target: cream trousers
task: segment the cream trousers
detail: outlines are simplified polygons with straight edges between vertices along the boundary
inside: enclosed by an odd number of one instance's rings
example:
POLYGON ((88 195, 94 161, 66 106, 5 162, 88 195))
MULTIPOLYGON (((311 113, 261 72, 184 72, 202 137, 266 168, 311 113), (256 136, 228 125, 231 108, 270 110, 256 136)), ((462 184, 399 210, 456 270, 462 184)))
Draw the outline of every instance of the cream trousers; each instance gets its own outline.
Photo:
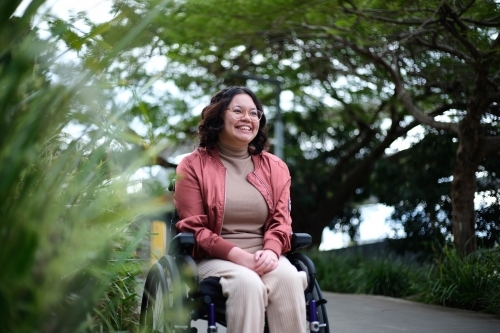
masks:
POLYGON ((306 309, 304 291, 307 286, 306 272, 300 272, 290 263, 286 257, 281 256, 276 269, 261 276, 247 268, 229 261, 218 259, 205 259, 199 262, 198 271, 200 280, 211 276, 220 278, 223 294, 227 298, 226 306, 227 333, 262 333, 264 328, 265 316, 266 311, 270 333, 302 333, 306 332, 306 309))

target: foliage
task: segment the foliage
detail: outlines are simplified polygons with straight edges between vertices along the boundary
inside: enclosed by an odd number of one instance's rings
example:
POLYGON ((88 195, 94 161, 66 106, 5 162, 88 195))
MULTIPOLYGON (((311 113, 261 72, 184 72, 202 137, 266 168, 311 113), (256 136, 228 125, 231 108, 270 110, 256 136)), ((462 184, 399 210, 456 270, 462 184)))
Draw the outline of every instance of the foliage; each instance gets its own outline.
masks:
POLYGON ((394 258, 366 258, 359 254, 337 255, 334 251, 324 252, 311 251, 307 254, 315 262, 317 273, 317 278, 322 290, 335 292, 348 293, 373 294, 395 297, 404 297, 414 294, 413 284, 422 276, 420 268, 401 262, 394 258))
POLYGON ((414 300, 430 304, 436 304, 496 314, 500 314, 500 284, 499 265, 500 261, 498 249, 481 249, 471 255, 464 257, 459 256, 456 251, 447 247, 433 265, 425 264, 408 264, 400 261, 394 257, 381 258, 367 257, 354 253, 340 255, 334 251, 321 252, 315 251, 308 251, 308 255, 315 263, 318 281, 324 291, 347 293, 356 293, 384 295, 394 297, 409 297, 414 300))
POLYGON ((104 296, 94 308, 92 331, 100 332, 105 331, 136 332, 139 325, 139 306, 141 298, 139 292, 143 287, 143 265, 133 256, 124 263, 117 264, 113 262, 108 264, 107 270, 111 270, 114 274, 113 278, 105 292, 104 296))
MULTIPOLYGON (((363 183, 369 175, 374 162, 394 140, 415 125, 399 128, 400 121, 395 120, 391 130, 381 127, 383 120, 393 114, 398 120, 403 110, 391 102, 392 96, 384 95, 382 102, 377 91, 366 89, 365 83, 349 79, 349 84, 356 85, 355 90, 344 86, 337 91, 331 88, 330 83, 348 74, 346 70, 334 69, 324 65, 334 59, 340 50, 328 50, 334 52, 316 60, 310 53, 318 54, 307 41, 301 47, 290 32, 302 19, 301 10, 321 13, 325 9, 294 1, 287 4, 277 1, 268 1, 256 3, 232 2, 227 1, 185 2, 172 1, 164 8, 163 17, 152 23, 148 38, 137 40, 130 52, 120 60, 131 67, 131 77, 139 76, 144 81, 160 76, 163 82, 175 84, 183 93, 199 103, 206 102, 202 97, 225 85, 247 83, 236 74, 240 73, 280 79, 282 89, 293 93, 293 107, 284 113, 287 129, 284 148, 287 162, 294 178, 292 193, 294 226, 298 231, 305 230, 313 234, 314 241, 320 243, 322 230, 336 216, 342 216, 347 202, 353 198, 363 200, 363 183), (139 65, 146 55, 161 54, 166 56, 170 77, 160 72, 144 74, 139 65), (268 37, 262 38, 262 31, 272 31, 276 26, 280 31, 270 33, 268 37), (277 15, 291 18, 276 25, 277 15), (315 224, 306 223, 311 218, 322 222, 315 224), (131 61, 132 50, 138 55, 131 61), (226 17, 221 25, 220 15, 226 17), (362 92, 371 95, 366 99, 362 92)), ((133 26, 136 19, 155 1, 116 1, 115 10, 126 17, 121 21, 124 26, 133 26)), ((265 104, 271 106, 267 109, 271 135, 276 114, 274 87, 267 83, 257 83, 250 81, 249 85, 258 91, 265 104)), ((177 113, 182 116, 176 130, 184 133, 185 141, 192 140, 194 118, 181 110, 177 113)), ((158 109, 162 101, 149 104, 148 110, 158 109)), ((159 110, 172 110, 167 104, 159 110)))
MULTIPOLYGON (((109 102, 105 82, 98 76, 99 72, 107 67, 123 45, 140 32, 139 28, 127 33, 92 63, 82 63, 59 66, 57 42, 64 38, 69 42, 78 37, 65 33, 68 27, 59 27, 46 39, 41 39, 36 28, 29 27, 36 10, 44 1, 33 0, 22 17, 10 17, 16 6, 7 8, 11 11, 1 13, 11 18, 0 21, 0 192, 0 268, 0 301, 2 308, 0 315, 0 332, 75 332, 88 331, 96 322, 92 319, 94 307, 102 298, 111 282, 115 281, 115 292, 132 286, 130 276, 120 282, 121 270, 133 253, 144 232, 132 232, 129 224, 147 219, 148 214, 164 211, 169 205, 161 199, 140 191, 131 191, 134 171, 147 164, 158 152, 153 148, 146 152, 134 149, 121 113, 109 102), (69 134, 72 126, 83 128, 77 138, 69 134), (119 251, 115 249, 124 237, 127 245, 119 251)), ((123 323, 110 323, 114 330, 123 323)), ((91 35, 85 37, 88 42, 97 36, 91 35)))
POLYGON ((496 314, 500 314, 500 304, 499 300, 500 294, 500 254, 498 249, 494 250, 482 249, 471 255, 464 257, 460 257, 455 250, 446 249, 442 257, 437 259, 432 269, 429 271, 428 278, 415 286, 418 293, 417 299, 426 303, 437 304, 479 311, 484 311, 496 314))
POLYGON ((382 160, 378 162, 370 184, 371 193, 378 198, 381 203, 395 207, 390 220, 395 227, 401 225, 405 234, 399 239, 389 240, 389 244, 400 254, 407 252, 418 253, 421 260, 428 260, 433 258, 451 236, 451 219, 450 178, 453 166, 453 152, 456 148, 451 135, 432 133, 427 133, 423 139, 408 149, 382 160))
POLYGON ((359 207, 352 207, 351 205, 347 205, 342 213, 335 217, 329 227, 337 232, 341 232, 346 233, 349 237, 351 242, 355 243, 359 236, 359 229, 361 221, 362 221, 361 214, 359 207))
MULTIPOLYGON (((473 190, 474 174, 483 157, 498 153, 498 102, 497 98, 498 44, 495 27, 498 23, 498 6, 489 2, 475 2, 467 6, 461 1, 415 1, 410 5, 400 1, 343 1, 315 2, 266 0, 256 2, 208 1, 170 1, 162 10, 162 15, 152 22, 147 34, 136 41, 120 61, 131 66, 130 82, 137 80, 146 81, 160 75, 164 82, 173 83, 186 95, 198 102, 204 102, 203 96, 215 92, 219 87, 235 84, 247 84, 255 89, 268 107, 271 135, 276 114, 274 87, 268 83, 242 79, 241 74, 281 80, 281 88, 293 97, 283 115, 286 122, 285 155, 294 177, 292 193, 294 228, 312 233, 314 241, 319 242, 324 227, 330 225, 333 219, 347 217, 357 205, 367 198, 366 185, 376 162, 384 156, 386 148, 419 124, 453 133, 459 144, 469 142, 478 143, 455 150, 473 149, 463 154, 455 154, 454 172, 459 172, 453 179, 466 179, 466 185, 457 188, 449 198, 467 198, 468 205, 455 204, 455 216, 462 216, 469 221, 473 221, 473 190), (140 59, 166 55, 170 75, 143 72, 140 59), (480 160, 466 161, 471 155, 480 160), (462 131, 460 126, 474 126, 462 131)), ((115 11, 124 17, 120 22, 125 27, 131 27, 156 1, 122 0, 116 2, 115 11)), ((188 141, 193 132, 194 118, 183 110, 178 129, 188 141)), ((173 109, 159 107, 162 101, 149 105, 149 110, 173 109)), ((434 152, 427 145, 429 156, 434 152)), ((434 158, 441 158, 436 151, 434 158)))
POLYGON ((349 293, 356 293, 356 287, 353 283, 352 274, 359 266, 363 259, 360 255, 342 256, 344 257, 336 256, 330 252, 308 251, 307 254, 316 265, 317 274, 316 277, 321 288, 325 291, 349 293))
POLYGON ((374 259, 361 263, 357 272, 355 278, 359 283, 357 289, 357 293, 376 294, 394 297, 401 297, 406 296, 412 293, 412 280, 410 276, 413 270, 408 266, 391 258, 387 258, 385 259, 374 259))
MULTIPOLYGON (((440 254, 441 249, 452 239, 451 219, 452 211, 450 192, 450 186, 453 167, 453 156, 457 144, 451 135, 434 132, 430 132, 420 141, 408 149, 382 159, 377 164, 369 185, 370 193, 379 199, 381 203, 395 207, 390 220, 395 227, 401 226, 405 234, 398 239, 389 240, 390 245, 401 254, 408 252, 418 253, 422 260, 431 260, 440 254)), ((499 203, 491 199, 497 197, 499 165, 495 156, 484 159, 479 168, 482 172, 478 179, 478 185, 477 193, 481 198, 483 193, 491 203, 480 205, 476 211, 476 227, 478 244, 483 247, 493 247, 499 239, 500 217, 498 213, 499 203)))

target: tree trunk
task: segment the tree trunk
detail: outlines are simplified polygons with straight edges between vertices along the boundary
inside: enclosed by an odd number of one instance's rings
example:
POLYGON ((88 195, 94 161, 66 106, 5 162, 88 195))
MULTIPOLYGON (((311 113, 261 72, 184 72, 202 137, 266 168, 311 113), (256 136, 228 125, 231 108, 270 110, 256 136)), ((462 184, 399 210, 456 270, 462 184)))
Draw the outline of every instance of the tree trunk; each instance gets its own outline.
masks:
POLYGON ((480 144, 480 124, 482 111, 487 107, 487 71, 484 67, 477 69, 474 89, 468 104, 466 115, 459 125, 459 129, 458 138, 459 142, 455 160, 453 180, 451 186, 452 212, 452 223, 454 242, 455 247, 460 255, 467 255, 477 250, 475 230, 475 213, 474 200, 476 189, 476 172, 482 156, 480 144))
POLYGON ((459 146, 456 154, 453 180, 451 185, 452 213, 452 229, 454 240, 454 244, 458 252, 462 255, 466 255, 475 251, 477 247, 475 233, 475 218, 474 199, 476 188, 476 177, 475 172, 478 166, 472 165, 471 160, 465 157, 470 154, 467 148, 468 145, 464 143, 463 137, 459 142, 459 146))

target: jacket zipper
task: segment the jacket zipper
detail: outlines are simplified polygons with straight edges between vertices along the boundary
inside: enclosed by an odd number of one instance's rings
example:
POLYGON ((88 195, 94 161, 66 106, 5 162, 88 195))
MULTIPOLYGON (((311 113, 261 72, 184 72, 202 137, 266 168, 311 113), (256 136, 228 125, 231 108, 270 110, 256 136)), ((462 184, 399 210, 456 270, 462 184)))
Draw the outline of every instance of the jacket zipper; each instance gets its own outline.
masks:
POLYGON ((254 170, 253 172, 252 172, 255 176, 260 182, 265 189, 266 189, 268 197, 270 200, 271 204, 272 204, 270 208, 273 208, 274 206, 273 200, 269 190, 265 184, 259 177, 255 172, 254 170))
POLYGON ((218 235, 220 236, 222 232, 223 223, 225 214, 225 209, 227 196, 226 195, 227 177, 227 168, 225 171, 224 195, 224 205, 223 207, 222 218, 219 233, 218 235))

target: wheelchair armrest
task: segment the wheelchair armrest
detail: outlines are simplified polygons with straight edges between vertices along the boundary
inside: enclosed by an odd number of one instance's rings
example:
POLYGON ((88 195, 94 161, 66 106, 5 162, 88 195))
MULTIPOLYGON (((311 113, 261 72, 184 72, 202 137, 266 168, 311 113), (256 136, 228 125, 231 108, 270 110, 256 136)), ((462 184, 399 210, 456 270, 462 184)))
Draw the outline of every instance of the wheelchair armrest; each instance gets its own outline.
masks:
POLYGON ((190 255, 191 254, 195 244, 194 234, 190 233, 178 233, 171 241, 168 250, 168 254, 174 256, 181 254, 186 254, 190 255))
POLYGON ((300 248, 304 248, 308 246, 312 243, 312 236, 306 233, 294 233, 292 234, 291 243, 291 252, 300 248))

